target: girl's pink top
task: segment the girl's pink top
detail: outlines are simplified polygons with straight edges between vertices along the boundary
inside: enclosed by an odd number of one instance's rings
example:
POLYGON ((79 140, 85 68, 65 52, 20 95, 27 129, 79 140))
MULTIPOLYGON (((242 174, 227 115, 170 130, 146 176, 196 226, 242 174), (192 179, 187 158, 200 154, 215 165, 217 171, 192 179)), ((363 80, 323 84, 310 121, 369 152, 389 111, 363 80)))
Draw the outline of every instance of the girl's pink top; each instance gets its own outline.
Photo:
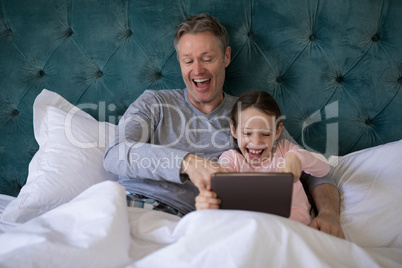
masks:
MULTIPOLYGON (((291 152, 295 153, 301 161, 302 170, 306 173, 316 177, 321 177, 326 175, 329 171, 330 167, 324 156, 310 152, 287 140, 282 139, 277 142, 275 149, 274 148, 272 157, 257 165, 246 161, 242 154, 235 150, 230 150, 223 153, 219 159, 219 164, 226 168, 232 172, 277 172, 284 162, 284 157, 291 152)), ((311 222, 310 212, 310 205, 300 180, 294 183, 292 201, 292 206, 290 218, 305 224, 307 225, 311 222)))

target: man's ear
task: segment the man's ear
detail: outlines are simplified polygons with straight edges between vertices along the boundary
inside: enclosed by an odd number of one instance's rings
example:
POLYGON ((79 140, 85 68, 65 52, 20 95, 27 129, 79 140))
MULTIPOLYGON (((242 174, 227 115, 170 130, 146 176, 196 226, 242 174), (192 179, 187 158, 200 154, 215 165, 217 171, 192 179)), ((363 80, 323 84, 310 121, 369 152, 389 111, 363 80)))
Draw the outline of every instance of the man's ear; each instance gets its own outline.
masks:
POLYGON ((226 67, 230 64, 231 60, 231 48, 229 45, 225 50, 225 56, 224 54, 225 63, 225 67, 226 67))
POLYGON ((236 139, 237 139, 236 130, 232 123, 230 123, 230 128, 232 136, 236 139))
POLYGON ((279 123, 279 126, 278 124, 276 135, 275 140, 279 139, 280 136, 282 131, 283 123, 281 123, 283 122, 279 123))

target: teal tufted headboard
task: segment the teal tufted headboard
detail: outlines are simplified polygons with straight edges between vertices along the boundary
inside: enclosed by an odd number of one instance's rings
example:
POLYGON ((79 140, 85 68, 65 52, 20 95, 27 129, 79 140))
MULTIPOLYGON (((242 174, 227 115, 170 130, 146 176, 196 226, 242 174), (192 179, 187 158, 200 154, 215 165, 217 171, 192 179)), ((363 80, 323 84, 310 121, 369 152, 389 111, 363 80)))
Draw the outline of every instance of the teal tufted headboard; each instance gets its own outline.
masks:
POLYGON ((266 90, 275 97, 286 117, 285 125, 296 140, 307 148, 329 155, 333 154, 342 155, 361 149, 402 139, 402 0, 235 0, 79 0, 0 0, 0 193, 16 195, 26 181, 29 161, 38 149, 33 133, 32 114, 33 101, 43 88, 57 92, 75 105, 88 103, 95 104, 98 109, 86 109, 97 119, 117 122, 118 116, 146 89, 184 88, 173 44, 176 27, 188 15, 206 12, 219 18, 229 32, 232 49, 232 63, 228 66, 224 91, 235 96, 252 89, 266 90))

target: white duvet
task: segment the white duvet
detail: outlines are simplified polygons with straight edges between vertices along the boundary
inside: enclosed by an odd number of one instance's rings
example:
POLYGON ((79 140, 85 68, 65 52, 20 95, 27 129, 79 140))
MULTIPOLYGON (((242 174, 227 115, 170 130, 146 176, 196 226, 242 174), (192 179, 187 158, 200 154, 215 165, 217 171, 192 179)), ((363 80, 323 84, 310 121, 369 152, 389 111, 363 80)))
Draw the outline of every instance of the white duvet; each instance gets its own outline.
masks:
POLYGON ((0 267, 336 267, 400 267, 402 262, 402 249, 392 248, 384 249, 362 248, 351 242, 330 236, 294 221, 280 217, 261 213, 234 211, 210 210, 193 212, 181 219, 166 213, 126 207, 124 188, 115 182, 102 182, 91 187, 71 201, 23 224, 16 225, 0 235, 0 267))

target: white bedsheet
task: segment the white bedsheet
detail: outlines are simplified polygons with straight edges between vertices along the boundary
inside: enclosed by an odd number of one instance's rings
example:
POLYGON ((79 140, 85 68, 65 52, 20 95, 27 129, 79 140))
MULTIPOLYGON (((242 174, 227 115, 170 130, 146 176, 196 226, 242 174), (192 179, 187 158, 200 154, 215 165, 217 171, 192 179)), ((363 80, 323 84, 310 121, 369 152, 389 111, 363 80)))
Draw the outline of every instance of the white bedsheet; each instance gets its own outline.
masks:
POLYGON ((4 210, 9 203, 16 198, 11 196, 0 194, 0 216, 4 210))
POLYGON ((15 226, 0 235, 0 267, 336 267, 400 267, 402 262, 402 249, 394 248, 362 248, 351 242, 330 236, 288 219, 266 214, 250 212, 211 210, 193 212, 181 219, 175 216, 161 212, 126 207, 125 201, 124 188, 115 182, 102 182, 91 187, 71 201, 32 220, 15 226))
MULTIPOLYGON (((2 194, 0 194, 0 215, 2 214, 5 209, 12 200, 15 200, 15 197, 10 196, 2 194)), ((9 230, 18 225, 10 222, 4 222, 0 221, 0 234, 9 230)))

